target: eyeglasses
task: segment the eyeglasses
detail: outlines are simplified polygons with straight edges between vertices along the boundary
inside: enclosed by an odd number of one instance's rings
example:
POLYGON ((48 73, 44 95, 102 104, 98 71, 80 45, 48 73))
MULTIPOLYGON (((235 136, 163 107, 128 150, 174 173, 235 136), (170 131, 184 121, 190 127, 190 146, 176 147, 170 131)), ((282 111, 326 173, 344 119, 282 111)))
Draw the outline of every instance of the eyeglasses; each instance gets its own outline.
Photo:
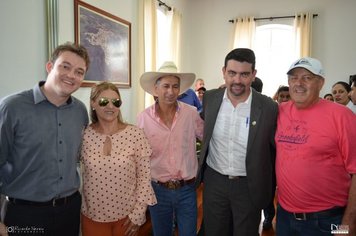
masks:
POLYGON ((103 98, 100 98, 98 102, 99 106, 104 107, 108 105, 110 101, 111 101, 111 102, 115 107, 119 108, 122 104, 122 103, 121 99, 117 98, 113 99, 110 99, 102 97, 103 98))

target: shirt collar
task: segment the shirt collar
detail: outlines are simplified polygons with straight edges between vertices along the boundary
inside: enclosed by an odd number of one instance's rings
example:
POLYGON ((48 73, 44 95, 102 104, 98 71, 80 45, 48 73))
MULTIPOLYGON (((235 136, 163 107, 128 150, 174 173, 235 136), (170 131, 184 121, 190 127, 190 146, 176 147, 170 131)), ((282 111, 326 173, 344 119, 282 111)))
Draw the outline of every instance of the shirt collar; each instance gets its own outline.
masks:
MULTIPOLYGON (((45 83, 45 81, 40 81, 39 83, 34 86, 33 91, 34 99, 34 103, 36 104, 40 103, 44 101, 48 101, 49 102, 41 89, 42 85, 43 87, 45 83)), ((70 96, 67 101, 65 105, 70 104, 73 102, 72 97, 70 96)))
POLYGON ((34 103, 37 104, 43 101, 47 100, 47 99, 43 93, 40 87, 44 85, 45 81, 40 81, 39 83, 34 86, 33 91, 34 99, 34 103))
MULTIPOLYGON (((158 105, 158 101, 156 101, 155 104, 154 103, 151 107, 151 111, 150 112, 153 117, 158 117, 156 110, 156 108, 158 105)), ((179 113, 181 109, 181 102, 177 100, 177 106, 176 113, 179 113)))
MULTIPOLYGON (((250 93, 247 99, 243 102, 241 103, 244 104, 250 105, 251 104, 252 96, 252 89, 250 89, 250 93)), ((224 93, 223 100, 224 101, 226 102, 227 101, 231 102, 230 101, 227 95, 227 88, 226 88, 224 93)))

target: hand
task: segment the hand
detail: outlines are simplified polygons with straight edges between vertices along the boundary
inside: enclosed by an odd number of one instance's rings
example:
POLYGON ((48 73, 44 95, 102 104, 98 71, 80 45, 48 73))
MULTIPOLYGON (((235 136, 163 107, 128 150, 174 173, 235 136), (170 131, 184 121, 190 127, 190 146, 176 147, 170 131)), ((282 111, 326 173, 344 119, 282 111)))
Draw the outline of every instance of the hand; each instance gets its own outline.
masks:
POLYGON ((138 234, 138 233, 140 226, 133 223, 131 221, 129 217, 126 217, 126 218, 123 224, 124 228, 126 228, 125 232, 125 236, 137 236, 138 234))
POLYGON ((7 230, 5 225, 1 222, 0 223, 0 236, 8 236, 7 230))

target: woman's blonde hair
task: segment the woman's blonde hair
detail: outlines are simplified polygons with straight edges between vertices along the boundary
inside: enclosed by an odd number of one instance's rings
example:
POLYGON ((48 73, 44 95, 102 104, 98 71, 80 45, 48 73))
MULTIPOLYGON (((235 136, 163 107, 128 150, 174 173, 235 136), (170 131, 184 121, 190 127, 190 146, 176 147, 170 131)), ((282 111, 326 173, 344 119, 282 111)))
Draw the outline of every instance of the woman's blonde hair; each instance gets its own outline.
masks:
MULTIPOLYGON (((90 101, 93 102, 98 98, 103 91, 107 90, 111 90, 118 94, 118 95, 121 100, 121 96, 117 86, 112 83, 104 81, 105 82, 102 82, 93 86, 91 90, 90 101)), ((93 108, 90 102, 90 115, 91 121, 92 123, 96 123, 98 122, 98 118, 96 112, 93 108)), ((124 123, 122 117, 120 109, 119 111, 118 118, 118 122, 120 123, 124 123)))

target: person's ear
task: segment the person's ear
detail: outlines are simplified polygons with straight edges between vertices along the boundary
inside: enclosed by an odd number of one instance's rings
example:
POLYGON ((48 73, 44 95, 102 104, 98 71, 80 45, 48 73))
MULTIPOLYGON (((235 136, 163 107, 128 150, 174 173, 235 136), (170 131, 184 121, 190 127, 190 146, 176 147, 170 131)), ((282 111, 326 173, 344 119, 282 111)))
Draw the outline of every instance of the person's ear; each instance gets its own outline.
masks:
POLYGON ((53 68, 53 63, 50 61, 49 60, 46 64, 46 69, 47 73, 50 73, 53 68))

